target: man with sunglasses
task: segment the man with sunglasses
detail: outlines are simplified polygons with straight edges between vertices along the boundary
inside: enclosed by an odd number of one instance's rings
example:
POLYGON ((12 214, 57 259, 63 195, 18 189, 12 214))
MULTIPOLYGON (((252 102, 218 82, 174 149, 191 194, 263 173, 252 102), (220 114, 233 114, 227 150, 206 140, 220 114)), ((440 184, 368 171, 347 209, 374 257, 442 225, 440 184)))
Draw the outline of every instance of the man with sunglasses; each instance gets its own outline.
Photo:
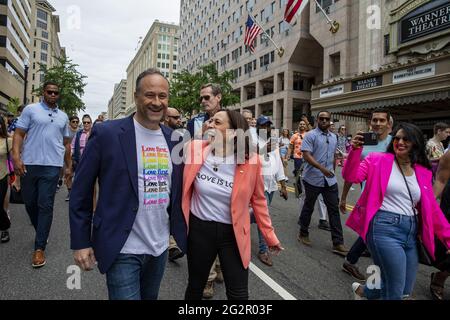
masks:
POLYGON ((300 231, 297 240, 310 247, 312 244, 309 238, 309 227, 317 198, 321 193, 327 206, 333 246, 332 251, 337 254, 345 256, 348 251, 344 245, 343 232, 338 208, 339 200, 338 187, 337 180, 334 173, 335 165, 335 157, 337 146, 337 136, 329 131, 331 123, 331 114, 327 111, 321 111, 318 116, 318 127, 306 134, 302 144, 301 150, 306 163, 303 175, 303 182, 305 189, 305 198, 303 207, 299 219, 300 231))
POLYGON ((174 130, 183 129, 182 121, 180 113, 176 108, 170 107, 167 110, 167 111, 164 123, 165 125, 174 130))
POLYGON ((201 113, 192 119, 188 122, 187 129, 191 137, 195 139, 202 139, 204 130, 207 122, 211 118, 221 109, 222 92, 220 87, 215 84, 208 83, 208 84, 202 86, 201 88, 199 101, 203 108, 204 113, 201 113))
POLYGON ((21 185, 22 195, 27 212, 36 231, 32 268, 39 268, 46 264, 45 251, 51 227, 53 216, 53 209, 56 190, 59 178, 59 173, 65 161, 65 174, 67 179, 71 174, 71 169, 69 120, 67 115, 58 107, 57 103, 59 96, 59 86, 53 82, 46 82, 43 87, 43 101, 27 106, 19 118, 13 141, 13 159, 15 171, 21 177, 21 185))

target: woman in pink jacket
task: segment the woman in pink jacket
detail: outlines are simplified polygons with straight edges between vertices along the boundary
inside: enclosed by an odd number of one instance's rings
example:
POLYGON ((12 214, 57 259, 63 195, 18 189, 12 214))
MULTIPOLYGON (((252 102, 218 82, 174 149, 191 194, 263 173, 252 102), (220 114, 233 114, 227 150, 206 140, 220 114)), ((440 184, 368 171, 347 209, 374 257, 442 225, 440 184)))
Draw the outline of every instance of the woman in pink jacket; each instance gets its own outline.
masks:
POLYGON ((240 139, 238 134, 244 134, 249 128, 246 120, 237 111, 219 111, 209 122, 207 133, 210 138, 210 142, 194 140, 187 145, 183 184, 182 208, 188 228, 188 248, 187 253, 189 278, 185 296, 185 300, 201 300, 212 263, 218 254, 226 287, 227 298, 231 300, 248 300, 248 268, 251 256, 250 243, 250 223, 249 204, 253 207, 255 217, 259 228, 272 252, 277 253, 283 249, 273 230, 264 193, 264 183, 261 174, 261 165, 258 155, 249 153, 249 138, 240 139))
POLYGON ((410 296, 413 290, 418 266, 417 237, 420 237, 429 254, 434 258, 435 246, 435 235, 450 249, 450 226, 439 207, 433 193, 431 168, 425 153, 425 143, 422 132, 414 125, 401 122, 393 132, 394 137, 386 153, 372 153, 361 162, 363 138, 359 133, 352 139, 352 149, 343 170, 343 176, 346 181, 353 183, 366 182, 364 190, 347 222, 348 226, 357 232, 365 241, 372 255, 374 262, 381 270, 381 286, 377 288, 364 287, 357 283, 352 284, 356 299, 363 297, 370 299, 400 300, 410 296))

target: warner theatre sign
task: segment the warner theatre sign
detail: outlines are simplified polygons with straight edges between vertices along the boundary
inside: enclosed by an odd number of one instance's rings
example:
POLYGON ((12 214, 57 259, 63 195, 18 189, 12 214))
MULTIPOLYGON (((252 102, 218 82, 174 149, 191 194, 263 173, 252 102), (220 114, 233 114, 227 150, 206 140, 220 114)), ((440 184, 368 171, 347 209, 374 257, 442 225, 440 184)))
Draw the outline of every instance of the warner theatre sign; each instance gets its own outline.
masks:
MULTIPOLYGON (((450 28, 450 2, 444 0, 444 4, 425 11, 422 9, 429 6, 425 6, 406 16, 401 22, 401 44, 417 38, 439 31, 450 28)), ((442 3, 443 1, 432 1, 437 4, 442 3)))

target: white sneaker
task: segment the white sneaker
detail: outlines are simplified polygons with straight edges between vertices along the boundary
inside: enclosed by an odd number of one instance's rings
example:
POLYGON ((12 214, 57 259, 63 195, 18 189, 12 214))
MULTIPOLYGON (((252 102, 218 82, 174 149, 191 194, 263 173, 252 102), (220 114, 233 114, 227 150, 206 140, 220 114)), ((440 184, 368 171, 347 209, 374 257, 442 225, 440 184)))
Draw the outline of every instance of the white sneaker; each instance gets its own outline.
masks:
POLYGON ((354 296, 354 300, 362 300, 365 299, 356 293, 358 292, 356 292, 361 285, 360 283, 356 282, 355 281, 352 285, 352 291, 354 296))

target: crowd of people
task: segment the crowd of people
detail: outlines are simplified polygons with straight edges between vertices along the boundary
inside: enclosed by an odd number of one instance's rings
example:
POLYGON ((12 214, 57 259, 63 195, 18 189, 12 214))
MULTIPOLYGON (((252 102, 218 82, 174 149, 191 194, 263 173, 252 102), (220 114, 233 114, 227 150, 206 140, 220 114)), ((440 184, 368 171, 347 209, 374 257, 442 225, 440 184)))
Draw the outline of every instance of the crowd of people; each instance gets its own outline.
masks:
POLYGON ((356 298, 397 300, 411 298, 420 258, 418 248, 422 245, 439 271, 431 275, 430 291, 434 299, 443 300, 444 282, 450 273, 450 152, 446 151, 443 142, 448 142, 450 127, 444 123, 436 124, 433 138, 426 143, 420 128, 408 123, 395 123, 387 109, 373 110, 370 120, 370 130, 377 138, 370 146, 363 131, 349 135, 345 124, 336 129, 330 112, 321 111, 314 120, 303 114, 295 132, 286 129, 276 130, 270 117, 263 115, 254 118, 250 110, 239 112, 221 108, 222 92, 220 87, 211 83, 203 85, 199 93, 202 112, 191 119, 184 128, 180 111, 169 107, 169 81, 158 71, 150 68, 137 78, 135 97, 137 112, 128 118, 104 122, 100 116, 94 124, 90 115, 68 117, 58 106, 59 85, 51 82, 44 84, 43 101, 25 107, 18 118, 0 118, 0 197, 5 203, 0 209, 1 242, 10 241, 7 193, 11 186, 20 191, 31 222, 36 232, 31 267, 40 268, 46 264, 45 250, 52 223, 55 194, 65 181, 68 191, 71 246, 76 264, 87 272, 97 267, 106 277, 109 298, 114 300, 133 299, 157 299, 166 264, 187 256, 188 280, 185 297, 188 301, 213 298, 215 282, 225 282, 227 299, 249 300, 248 273, 251 256, 250 227, 255 223, 258 233, 258 259, 270 268, 274 263, 273 257, 284 250, 272 224, 269 209, 275 195, 288 200, 289 161, 293 160, 293 182, 299 205, 298 241, 307 248, 314 245, 309 236, 311 220, 317 200, 320 214, 319 228, 330 232, 332 252, 345 258, 342 269, 357 280, 351 287, 356 298), (361 184, 362 194, 345 224, 360 236, 349 249, 345 246, 341 214, 347 214, 347 198, 353 184, 361 184), (357 266, 360 256, 370 256, 381 271, 381 288, 363 286, 366 279, 357 266), (341 166, 345 183, 339 195, 336 166, 341 166))

